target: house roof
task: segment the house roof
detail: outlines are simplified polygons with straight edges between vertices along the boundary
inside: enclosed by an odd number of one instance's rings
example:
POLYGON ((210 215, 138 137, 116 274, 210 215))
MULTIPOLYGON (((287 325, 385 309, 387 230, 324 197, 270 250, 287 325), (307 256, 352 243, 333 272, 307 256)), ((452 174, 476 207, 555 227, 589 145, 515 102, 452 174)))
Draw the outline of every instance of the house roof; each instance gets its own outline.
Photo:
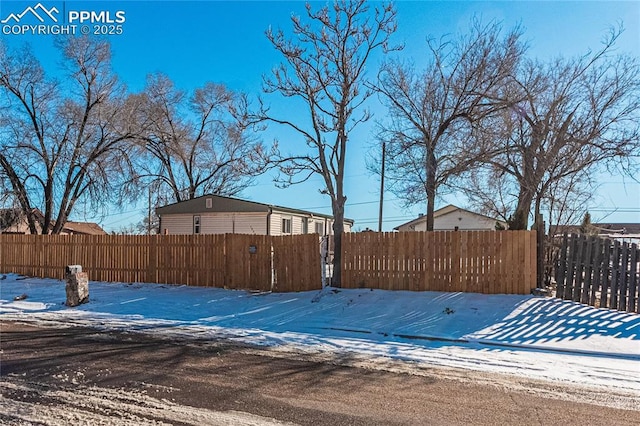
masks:
MULTIPOLYGON (((108 234, 96 223, 90 222, 81 222, 67 221, 62 229, 64 231, 76 234, 100 235, 104 235, 108 234)), ((8 226, 13 226, 18 221, 22 220, 24 217, 21 210, 16 208, 11 209, 0 209, 0 215, 14 222, 8 226)), ((32 212, 41 226, 44 221, 44 216, 39 209, 33 209, 32 212)))
MULTIPOLYGON (((27 223, 26 218, 23 212, 20 208, 4 208, 0 210, 0 232, 12 227, 17 226, 21 223, 27 223)), ((41 226, 44 221, 44 216, 40 210, 35 208, 30 211, 35 217, 36 222, 41 226)))
POLYGON ((593 225, 598 229, 599 233, 610 234, 640 234, 640 223, 597 223, 593 225))
MULTIPOLYGON (((205 195, 193 199, 175 203, 156 208, 156 212, 158 216, 173 214, 192 214, 214 212, 226 212, 230 213, 237 212, 262 212, 267 213, 275 210, 281 212, 299 214, 332 219, 331 215, 269 204, 216 195, 205 195), (212 199, 212 207, 207 209, 206 202, 208 198, 212 199)), ((354 220, 345 218, 345 222, 353 224, 354 220)))
MULTIPOLYGON (((604 234, 611 235, 615 234, 628 235, 633 235, 640 234, 640 223, 593 223, 592 226, 597 230, 599 234, 604 234)), ((556 234, 571 233, 580 233, 581 225, 556 225, 556 234)))
MULTIPOLYGON (((18 219, 22 217, 23 217, 23 213, 21 209, 19 208, 3 208, 1 209, 0 210, 0 214, 3 215, 11 215, 18 219)), ((30 211, 35 215, 38 220, 43 220, 44 216, 40 210, 36 208, 35 208, 30 211)))
POLYGON ((67 221, 64 227, 64 231, 70 231, 75 234, 98 235, 105 235, 108 233, 102 229, 97 223, 89 222, 79 222, 67 221))
MULTIPOLYGON (((470 214, 494 221, 504 222, 497 219, 468 210, 450 204, 434 211, 434 219, 438 218, 457 211, 464 211, 470 214)), ((414 225, 427 221, 427 215, 420 215, 419 217, 414 219, 410 221, 397 226, 392 229, 396 230, 407 225, 414 225)))

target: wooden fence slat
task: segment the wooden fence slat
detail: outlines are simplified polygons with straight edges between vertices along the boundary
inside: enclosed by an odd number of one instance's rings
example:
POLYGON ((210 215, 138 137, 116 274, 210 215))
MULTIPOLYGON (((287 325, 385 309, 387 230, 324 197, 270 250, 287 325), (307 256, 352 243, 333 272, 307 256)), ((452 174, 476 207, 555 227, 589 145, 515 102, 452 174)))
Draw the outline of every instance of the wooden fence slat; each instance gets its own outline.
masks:
MULTIPOLYGON (((539 250, 538 247, 539 241, 545 239, 544 230, 537 230, 534 235, 530 235, 529 269, 528 274, 528 280, 534 280, 538 283, 540 282, 539 277, 540 274, 543 274, 544 270, 539 269, 540 262, 538 260, 538 255, 544 255, 544 250, 539 250), (544 234, 541 237, 540 234, 544 234)), ((526 287, 523 290, 525 294, 530 293, 531 289, 526 287)))
POLYGON ((620 283, 620 278, 621 274, 620 270, 621 250, 621 246, 619 242, 615 240, 612 261, 611 281, 610 294, 610 302, 609 307, 613 309, 618 309, 618 305, 619 295, 618 295, 620 283))
POLYGON ((461 284, 461 263, 463 255, 462 250, 461 232, 455 231, 450 233, 451 239, 451 255, 449 256, 451 283, 450 291, 459 292, 457 291, 462 291, 461 284))
POLYGON ((564 300, 571 300, 573 296, 573 293, 575 285, 574 277, 575 275, 575 266, 577 259, 577 249, 578 245, 577 238, 576 234, 571 234, 570 243, 568 251, 567 268, 567 277, 565 283, 564 300))
POLYGON ((575 255, 575 268, 574 283, 571 300, 575 302, 579 302, 580 300, 584 274, 584 261, 586 254, 587 249, 586 244, 586 239, 585 235, 580 234, 578 237, 577 249, 575 255))
POLYGON ((584 256, 581 263, 584 277, 583 278, 581 291, 580 298, 580 303, 587 304, 589 300, 589 292, 591 289, 592 280, 593 264, 593 257, 595 238, 591 237, 586 239, 585 250, 584 256))
POLYGON ((630 256, 628 288, 628 302, 626 308, 626 312, 635 312, 636 310, 638 296, 637 295, 637 288, 638 262, 640 262, 639 254, 637 245, 633 244, 630 248, 630 256))
POLYGON ((602 265, 603 265, 602 276, 602 280, 600 302, 599 307, 610 307, 609 297, 609 293, 611 280, 611 276, 612 272, 610 259, 611 259, 613 254, 611 241, 607 239, 604 243, 602 265))
POLYGON ((630 254, 631 251, 629 245, 626 243, 622 243, 622 250, 620 268, 620 274, 619 297, 619 304, 617 309, 622 310, 626 310, 627 306, 627 294, 629 278, 630 254))
POLYGON ((601 290, 602 264, 602 256, 603 246, 604 240, 598 238, 594 238, 594 249, 592 255, 592 282, 589 290, 588 299, 587 303, 592 306, 595 306, 596 296, 597 292, 601 290))

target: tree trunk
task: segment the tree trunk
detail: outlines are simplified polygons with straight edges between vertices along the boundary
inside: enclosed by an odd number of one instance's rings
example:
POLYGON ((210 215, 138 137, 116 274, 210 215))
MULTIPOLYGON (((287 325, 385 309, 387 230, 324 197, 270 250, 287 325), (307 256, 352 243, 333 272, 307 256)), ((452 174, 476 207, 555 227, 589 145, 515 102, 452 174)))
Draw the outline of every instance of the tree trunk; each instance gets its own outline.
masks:
POLYGON ((521 187, 516 208, 512 217, 509 221, 509 230, 527 230, 528 226, 528 221, 532 203, 533 201, 534 193, 526 188, 521 187))
POLYGON ((433 150, 429 147, 427 147, 426 175, 427 175, 426 183, 427 207, 427 231, 433 231, 434 227, 434 216, 435 206, 437 163, 433 150))
POLYGON ((31 234, 38 234, 37 230, 35 218, 26 190, 23 184, 15 170, 5 156, 0 153, 0 166, 4 171, 10 182, 12 190, 13 190, 18 201, 23 215, 26 217, 31 234))
POLYGON ((333 206, 334 224, 333 222, 334 240, 334 247, 333 270, 331 286, 340 288, 342 284, 341 279, 341 269, 342 247, 342 235, 344 231, 344 208, 346 197, 340 195, 337 200, 332 201, 333 206))

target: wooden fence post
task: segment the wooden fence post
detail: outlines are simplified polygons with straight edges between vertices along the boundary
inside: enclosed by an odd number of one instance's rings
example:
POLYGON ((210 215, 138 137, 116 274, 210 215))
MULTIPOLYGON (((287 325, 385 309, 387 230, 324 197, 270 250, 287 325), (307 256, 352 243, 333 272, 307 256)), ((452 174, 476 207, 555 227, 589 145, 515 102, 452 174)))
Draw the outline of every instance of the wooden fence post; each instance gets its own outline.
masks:
POLYGON ((567 256, 569 245, 568 234, 565 232, 563 235, 560 251, 558 255, 558 259, 556 261, 555 280, 556 278, 556 297, 564 299, 565 295, 566 288, 565 281, 567 274, 567 256))
POLYGON ((534 226, 536 231, 537 245, 536 243, 537 252, 536 256, 537 262, 537 268, 536 284, 537 288, 543 288, 545 285, 545 267, 544 257, 545 251, 545 223, 543 219, 543 215, 539 213, 536 218, 534 226))

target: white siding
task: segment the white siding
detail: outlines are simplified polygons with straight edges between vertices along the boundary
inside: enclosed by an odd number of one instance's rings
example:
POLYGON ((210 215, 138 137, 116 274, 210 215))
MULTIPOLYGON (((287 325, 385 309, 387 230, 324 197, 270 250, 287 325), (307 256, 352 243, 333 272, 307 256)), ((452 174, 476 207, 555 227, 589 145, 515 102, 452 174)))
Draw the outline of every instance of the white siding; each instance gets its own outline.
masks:
POLYGON ((193 234, 193 215, 189 214, 181 214, 179 215, 170 215, 162 216, 161 221, 161 234, 179 234, 177 235, 186 234, 193 234))
POLYGON ((235 233, 265 235, 267 232, 267 213, 236 213, 234 216, 234 225, 235 233))
MULTIPOLYGON (((495 230, 495 220, 478 215, 462 210, 457 210, 434 218, 434 230, 455 230, 456 226, 460 230, 495 230)), ((402 225, 397 229, 402 232, 411 231, 426 231, 426 216, 423 216, 420 220, 410 225, 402 225)))
POLYGON ((424 220, 411 224, 412 225, 406 224, 399 227, 398 226, 398 230, 401 232, 413 231, 417 232, 422 231, 426 231, 426 218, 425 216, 424 220))
MULTIPOLYGON (((219 234, 223 233, 256 234, 263 235, 267 234, 267 213, 203 213, 197 214, 201 219, 201 234, 219 234)), ((291 234, 301 234, 303 229, 302 222, 304 217, 308 218, 308 233, 316 233, 316 223, 322 223, 327 235, 333 235, 332 227, 333 221, 329 219, 299 215, 294 213, 274 211, 270 216, 269 223, 269 234, 277 236, 282 234, 282 219, 291 219, 291 234)), ((176 234, 193 234, 193 214, 173 214, 171 215, 163 215, 161 219, 161 233, 176 234)), ((345 222, 345 232, 351 232, 351 226, 345 222)))
MULTIPOLYGON (((217 234, 232 233, 255 234, 266 234, 266 213, 203 213, 198 215, 201 217, 201 234, 217 234)), ((162 228, 161 233, 176 234, 193 234, 193 214, 181 214, 177 215, 163 215, 161 221, 162 228)))
POLYGON ((292 215, 291 214, 292 222, 292 234, 297 235, 302 234, 302 216, 292 215))
POLYGON ((282 217, 280 213, 274 212, 271 214, 270 223, 270 235, 272 235, 277 236, 282 235, 281 229, 282 223, 282 217))
POLYGON ((222 213, 216 214, 201 214, 201 228, 202 226, 201 234, 216 234, 233 233, 234 227, 234 218, 232 214, 222 213))
POLYGON ((289 235, 287 234, 283 234, 282 229, 282 219, 291 219, 291 235, 297 235, 302 234, 302 221, 304 217, 309 218, 309 232, 312 233, 313 231, 312 225, 312 221, 310 217, 306 215, 301 215, 293 213, 288 212, 274 211, 271 216, 271 234, 276 236, 281 235, 289 235))
MULTIPOLYGON (((456 229, 463 230, 495 230, 495 220, 477 215, 471 213, 463 210, 459 210, 441 216, 434 219, 434 230, 452 230, 456 229)), ((425 229, 426 227, 426 220, 425 222, 425 229)))
MULTIPOLYGON (((282 235, 282 218, 291 219, 291 234, 301 234, 303 229, 302 221, 305 216, 308 220, 308 229, 307 233, 311 234, 316 232, 316 223, 322 223, 324 229, 326 229, 326 234, 329 235, 333 234, 332 225, 333 221, 329 219, 298 214, 288 212, 274 211, 271 216, 270 227, 271 235, 282 235)), ((351 228, 349 224, 345 223, 345 232, 350 232, 351 228)))
MULTIPOLYGON (((333 226, 333 219, 315 217, 309 221, 309 233, 316 233, 316 224, 321 223, 324 230, 324 235, 334 235, 333 226)), ((352 232, 351 224, 345 221, 343 227, 344 225, 344 232, 352 232)))

